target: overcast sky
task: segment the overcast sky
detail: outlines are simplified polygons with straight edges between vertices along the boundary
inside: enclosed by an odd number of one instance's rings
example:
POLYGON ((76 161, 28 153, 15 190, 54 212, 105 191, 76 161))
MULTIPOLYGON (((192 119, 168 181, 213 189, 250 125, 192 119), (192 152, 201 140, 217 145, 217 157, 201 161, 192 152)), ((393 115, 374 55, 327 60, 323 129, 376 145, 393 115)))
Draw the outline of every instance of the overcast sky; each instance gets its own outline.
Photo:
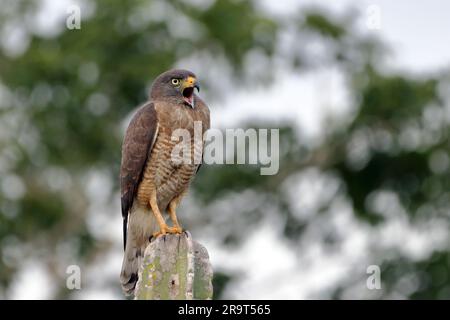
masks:
MULTIPOLYGON (((415 73, 416 74, 434 72, 450 67, 450 20, 448 16, 450 9, 450 1, 441 0, 419 1, 397 0, 393 1, 385 0, 336 0, 332 1, 302 0, 273 1, 265 0, 263 7, 273 14, 288 14, 298 8, 316 5, 338 14, 343 14, 351 8, 358 10, 361 14, 356 24, 360 31, 378 35, 388 45, 392 52, 387 61, 387 66, 392 69, 415 73), (379 15, 379 28, 367 28, 375 8, 379 15)), ((267 117, 271 119, 292 119, 293 113, 303 136, 313 141, 320 135, 324 117, 331 112, 348 112, 348 97, 342 75, 336 70, 326 69, 307 74, 284 73, 280 75, 272 89, 250 92, 246 89, 234 93, 225 103, 226 108, 217 110, 212 119, 216 125, 226 127, 232 126, 239 122, 260 117, 267 117), (323 92, 328 92, 325 97, 323 92)))
POLYGON ((265 6, 272 11, 283 13, 291 12, 293 7, 299 7, 313 5, 318 5, 339 13, 345 12, 349 8, 355 8, 362 13, 359 25, 364 29, 371 12, 370 7, 375 6, 379 9, 381 20, 380 28, 370 32, 376 32, 394 48, 396 53, 393 65, 415 71, 422 71, 445 66, 449 67, 450 61, 450 48, 449 44, 450 22, 448 15, 450 11, 450 2, 445 0, 429 0, 425 1, 417 0, 397 0, 393 1, 385 0, 336 0, 332 1, 306 0, 298 0, 276 1, 264 0, 265 6))

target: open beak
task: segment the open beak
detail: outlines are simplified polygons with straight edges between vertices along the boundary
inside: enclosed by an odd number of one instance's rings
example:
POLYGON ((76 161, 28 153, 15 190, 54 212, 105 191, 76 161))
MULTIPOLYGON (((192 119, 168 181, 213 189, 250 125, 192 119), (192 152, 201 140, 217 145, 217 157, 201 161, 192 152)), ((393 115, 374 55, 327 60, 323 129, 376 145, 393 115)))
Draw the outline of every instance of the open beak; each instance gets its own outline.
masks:
POLYGON ((199 92, 200 88, 195 77, 190 76, 186 79, 184 79, 182 86, 182 92, 183 98, 186 104, 187 104, 192 108, 194 108, 194 90, 196 87, 199 92))

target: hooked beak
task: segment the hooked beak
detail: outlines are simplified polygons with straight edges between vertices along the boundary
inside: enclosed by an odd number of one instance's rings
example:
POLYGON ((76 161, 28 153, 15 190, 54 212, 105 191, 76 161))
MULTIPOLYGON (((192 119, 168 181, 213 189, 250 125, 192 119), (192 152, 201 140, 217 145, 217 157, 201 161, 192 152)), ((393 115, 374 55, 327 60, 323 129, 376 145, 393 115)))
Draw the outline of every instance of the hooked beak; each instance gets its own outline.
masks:
POLYGON ((199 93, 200 89, 200 88, 198 83, 195 77, 190 76, 184 80, 182 84, 182 93, 184 101, 187 104, 192 108, 194 108, 194 90, 196 87, 199 93))

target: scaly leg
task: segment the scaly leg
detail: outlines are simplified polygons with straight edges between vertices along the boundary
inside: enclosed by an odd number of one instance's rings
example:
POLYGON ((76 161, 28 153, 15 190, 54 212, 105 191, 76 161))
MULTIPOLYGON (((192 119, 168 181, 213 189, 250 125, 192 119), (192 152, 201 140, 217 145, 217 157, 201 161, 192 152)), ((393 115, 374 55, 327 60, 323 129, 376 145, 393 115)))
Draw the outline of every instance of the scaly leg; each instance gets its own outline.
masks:
POLYGON ((178 205, 179 201, 175 201, 173 200, 169 203, 168 210, 169 214, 173 224, 173 227, 168 229, 174 233, 179 233, 181 234, 183 230, 179 224, 176 213, 176 208, 178 205))
POLYGON ((153 236, 155 238, 161 235, 165 235, 167 233, 171 233, 170 230, 161 214, 161 213, 157 204, 157 201, 156 190, 154 190, 151 195, 149 203, 153 213, 156 219, 160 229, 159 231, 154 233, 153 236))

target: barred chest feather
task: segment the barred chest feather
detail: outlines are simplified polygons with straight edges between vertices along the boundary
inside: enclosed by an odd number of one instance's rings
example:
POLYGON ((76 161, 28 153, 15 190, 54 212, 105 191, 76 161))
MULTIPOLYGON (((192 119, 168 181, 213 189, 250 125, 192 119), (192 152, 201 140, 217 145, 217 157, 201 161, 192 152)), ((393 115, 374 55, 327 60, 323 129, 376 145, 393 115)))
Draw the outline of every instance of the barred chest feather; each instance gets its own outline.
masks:
MULTIPOLYGON (((158 206, 162 212, 166 209, 171 200, 181 194, 187 189, 199 166, 198 162, 194 161, 196 156, 201 155, 203 147, 203 141, 194 142, 194 121, 201 121, 201 114, 196 115, 196 111, 184 106, 176 107, 171 106, 170 112, 166 111, 167 106, 160 104, 156 106, 158 117, 159 130, 153 147, 150 152, 149 159, 144 170, 143 178, 138 188, 137 199, 140 206, 148 206, 151 192, 156 189, 157 195, 158 206), (172 139, 173 133, 177 129, 185 129, 190 133, 191 141, 186 141, 172 139), (182 161, 181 157, 184 154, 174 151, 182 149, 189 152, 190 161, 182 161), (187 144, 181 148, 180 141, 187 144)), ((196 110, 200 113, 203 110, 196 110)))

